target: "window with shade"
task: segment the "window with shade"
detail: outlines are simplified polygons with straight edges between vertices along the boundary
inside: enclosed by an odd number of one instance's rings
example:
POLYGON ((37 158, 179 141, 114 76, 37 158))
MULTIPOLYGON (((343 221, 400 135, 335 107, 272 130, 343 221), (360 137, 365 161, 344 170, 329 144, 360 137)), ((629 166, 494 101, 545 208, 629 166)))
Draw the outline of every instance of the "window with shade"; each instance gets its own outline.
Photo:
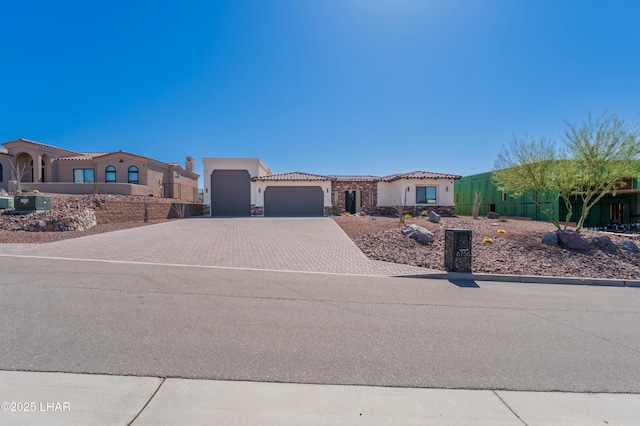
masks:
POLYGON ((437 190, 436 186, 416 186, 416 204, 436 204, 437 196, 437 190))
POLYGON ((74 183, 95 183, 95 169, 74 169, 73 172, 74 179, 74 183))

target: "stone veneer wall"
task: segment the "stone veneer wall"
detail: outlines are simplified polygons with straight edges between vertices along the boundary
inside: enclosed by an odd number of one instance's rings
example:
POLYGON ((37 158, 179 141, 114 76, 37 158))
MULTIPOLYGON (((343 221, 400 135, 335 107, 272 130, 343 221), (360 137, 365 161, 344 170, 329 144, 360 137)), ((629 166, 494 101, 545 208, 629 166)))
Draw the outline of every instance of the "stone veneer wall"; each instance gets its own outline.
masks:
MULTIPOLYGON (((406 206, 404 210, 405 210, 405 214, 410 214, 414 216, 418 216, 424 211, 428 211, 432 210, 442 216, 453 216, 454 212, 455 206, 406 206)), ((386 207, 375 207, 375 213, 381 215, 393 215, 397 214, 396 208, 384 206, 386 207)))
MULTIPOLYGON (((144 220, 144 201, 107 201, 99 203, 95 210, 95 216, 98 224, 115 223, 138 221, 144 220)), ((177 218, 177 214, 172 208, 173 202, 148 202, 148 219, 153 220, 177 218)), ((203 208, 203 204, 191 204, 185 203, 187 207, 184 217, 198 216, 202 216, 203 208)))
POLYGON ((363 211, 369 214, 375 213, 377 201, 377 182, 355 182, 332 182, 331 190, 332 202, 334 201, 333 195, 337 190, 338 202, 337 206, 340 214, 341 213, 345 212, 345 192, 348 191, 360 190, 361 192, 362 211, 363 211))
POLYGON ((251 216, 264 216, 264 207, 256 206, 252 204, 251 207, 251 216))

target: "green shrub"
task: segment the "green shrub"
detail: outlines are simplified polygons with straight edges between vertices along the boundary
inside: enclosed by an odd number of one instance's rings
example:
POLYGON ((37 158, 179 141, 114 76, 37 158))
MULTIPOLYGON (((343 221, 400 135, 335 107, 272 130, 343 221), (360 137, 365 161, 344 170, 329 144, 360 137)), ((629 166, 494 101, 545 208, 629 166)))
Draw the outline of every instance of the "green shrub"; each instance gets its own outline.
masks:
POLYGON ((423 210, 420 215, 423 217, 424 217, 428 216, 428 212, 425 210, 423 210))
POLYGON ((411 219, 412 217, 412 215, 410 214, 405 214, 404 217, 406 219, 411 219))

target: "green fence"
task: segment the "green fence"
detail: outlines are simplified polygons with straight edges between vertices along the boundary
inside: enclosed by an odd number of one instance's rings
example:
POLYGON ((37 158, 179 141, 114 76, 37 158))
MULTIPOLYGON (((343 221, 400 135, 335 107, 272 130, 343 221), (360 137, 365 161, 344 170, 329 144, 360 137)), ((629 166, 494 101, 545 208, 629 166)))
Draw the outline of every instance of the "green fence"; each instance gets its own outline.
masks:
MULTIPOLYGON (((498 190, 491 177, 491 172, 468 176, 455 181, 454 188, 455 213, 459 215, 472 215, 473 206, 476 192, 480 192, 480 204, 479 215, 486 216, 490 210, 502 216, 513 217, 527 217, 533 220, 547 221, 548 219, 534 202, 536 196, 531 194, 521 197, 515 198, 498 190)), ((633 179, 628 191, 622 191, 615 196, 611 195, 604 196, 590 211, 589 215, 584 224, 585 227, 605 227, 613 220, 623 223, 640 223, 640 195, 637 191, 640 187, 640 179, 633 179)), ((582 210, 580 197, 573 197, 571 201, 573 206, 573 215, 569 222, 575 222, 580 217, 582 210)), ((564 221, 567 211, 564 203, 556 200, 544 200, 550 208, 551 203, 556 203, 560 221, 564 221)))

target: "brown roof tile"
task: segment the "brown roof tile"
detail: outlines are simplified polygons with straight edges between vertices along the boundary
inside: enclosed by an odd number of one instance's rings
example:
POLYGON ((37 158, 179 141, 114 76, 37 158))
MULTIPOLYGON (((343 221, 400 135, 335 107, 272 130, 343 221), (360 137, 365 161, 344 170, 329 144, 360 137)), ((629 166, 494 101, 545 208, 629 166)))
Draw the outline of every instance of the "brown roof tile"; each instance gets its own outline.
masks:
POLYGON ((329 175, 328 177, 332 180, 338 182, 376 182, 380 180, 380 177, 376 176, 366 175, 329 175))
POLYGON ((413 171, 415 172, 404 173, 400 173, 387 176, 381 178, 382 181, 389 182, 401 179, 459 179, 463 176, 458 175, 433 172, 419 171, 413 171))
POLYGON ((108 152, 84 152, 78 155, 67 157, 63 157, 57 159, 61 160, 90 160, 110 153, 108 152))
POLYGON ((256 177, 252 179, 255 181, 327 181, 332 180, 327 176, 317 175, 313 174, 298 172, 288 172, 286 173, 274 174, 256 177))
POLYGON ((52 148, 61 151, 68 152, 74 154, 78 154, 74 151, 73 151, 55 146, 38 142, 36 141, 30 140, 23 138, 19 138, 16 140, 3 143, 5 144, 13 142, 26 142, 37 145, 49 148, 52 148))

